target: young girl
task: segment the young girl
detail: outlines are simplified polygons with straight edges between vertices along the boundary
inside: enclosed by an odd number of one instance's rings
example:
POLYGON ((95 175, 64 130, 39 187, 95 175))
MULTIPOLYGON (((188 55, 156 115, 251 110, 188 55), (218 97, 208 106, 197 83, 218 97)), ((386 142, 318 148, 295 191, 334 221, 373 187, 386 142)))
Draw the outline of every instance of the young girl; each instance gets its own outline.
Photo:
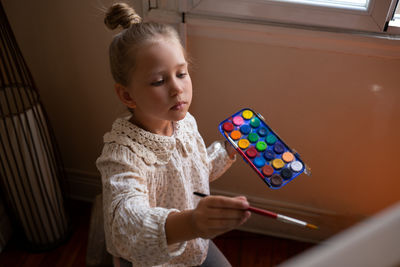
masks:
POLYGON ((220 251, 209 239, 239 226, 249 218, 250 212, 246 210, 249 205, 245 197, 230 198, 221 196, 210 196, 202 199, 193 195, 194 191, 209 194, 209 182, 219 178, 232 163, 235 151, 224 142, 215 142, 207 148, 197 129, 196 121, 188 112, 192 97, 192 86, 184 50, 180 43, 177 33, 171 26, 155 23, 143 23, 134 10, 127 5, 119 3, 112 6, 108 11, 105 18, 105 24, 112 30, 122 25, 123 30, 114 37, 109 49, 111 70, 116 83, 115 90, 120 100, 132 112, 130 117, 117 119, 113 124, 111 131, 105 134, 103 152, 96 162, 102 176, 104 208, 104 226, 108 251, 114 256, 114 264, 124 266, 230 266, 220 251))

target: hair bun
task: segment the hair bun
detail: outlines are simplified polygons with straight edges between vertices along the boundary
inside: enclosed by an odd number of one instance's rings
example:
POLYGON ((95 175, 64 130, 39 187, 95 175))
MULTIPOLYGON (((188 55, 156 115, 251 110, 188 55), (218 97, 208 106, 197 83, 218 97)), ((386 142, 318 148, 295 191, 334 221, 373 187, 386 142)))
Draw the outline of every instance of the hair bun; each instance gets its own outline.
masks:
POLYGON ((112 30, 116 28, 120 25, 121 27, 125 29, 129 27, 130 25, 135 24, 141 23, 142 19, 136 12, 132 7, 125 3, 114 3, 107 11, 105 17, 104 22, 107 27, 112 30))

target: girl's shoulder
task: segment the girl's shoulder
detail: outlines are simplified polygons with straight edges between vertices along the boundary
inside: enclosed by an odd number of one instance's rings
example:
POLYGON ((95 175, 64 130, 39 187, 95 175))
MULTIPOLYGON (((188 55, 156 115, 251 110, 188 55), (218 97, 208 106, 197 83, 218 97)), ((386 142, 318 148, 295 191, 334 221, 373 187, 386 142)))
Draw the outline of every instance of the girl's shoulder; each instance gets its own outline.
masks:
POLYGON ((188 112, 185 117, 185 118, 175 124, 175 133, 172 137, 154 134, 139 127, 130 122, 128 117, 117 118, 114 122, 110 131, 105 134, 103 138, 104 142, 104 146, 112 147, 112 151, 119 150, 118 153, 123 154, 132 154, 127 158, 140 159, 146 164, 151 165, 156 163, 161 164, 166 164, 169 160, 172 152, 177 144, 177 139, 179 139, 179 143, 183 144, 188 153, 192 150, 193 138, 197 139, 200 138, 198 133, 196 119, 188 112))
POLYGON ((169 159, 170 154, 175 145, 175 140, 171 137, 154 134, 143 129, 135 125, 129 121, 129 117, 122 117, 116 119, 112 125, 111 130, 104 135, 103 139, 105 147, 113 147, 113 150, 119 150, 130 154, 129 158, 136 159, 140 159, 148 165, 152 165, 156 163, 165 164, 169 159))

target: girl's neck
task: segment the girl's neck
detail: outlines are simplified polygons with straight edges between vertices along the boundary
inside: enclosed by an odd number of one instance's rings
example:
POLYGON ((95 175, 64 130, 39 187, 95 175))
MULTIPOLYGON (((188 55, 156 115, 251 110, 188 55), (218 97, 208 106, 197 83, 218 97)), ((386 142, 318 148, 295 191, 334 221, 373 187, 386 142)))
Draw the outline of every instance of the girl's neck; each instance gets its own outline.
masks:
POLYGON ((173 122, 171 121, 154 119, 152 118, 143 118, 143 119, 139 116, 138 116, 133 112, 132 111, 132 115, 129 121, 139 127, 145 130, 155 134, 166 136, 172 136, 174 132, 173 122))

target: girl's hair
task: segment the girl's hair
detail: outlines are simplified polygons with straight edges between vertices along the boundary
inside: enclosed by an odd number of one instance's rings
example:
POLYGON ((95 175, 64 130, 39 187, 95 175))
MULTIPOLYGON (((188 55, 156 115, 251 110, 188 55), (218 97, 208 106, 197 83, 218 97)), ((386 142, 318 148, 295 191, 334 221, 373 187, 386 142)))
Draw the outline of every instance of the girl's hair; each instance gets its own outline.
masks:
POLYGON ((107 27, 112 30, 120 26, 124 29, 121 32, 114 36, 109 48, 110 65, 112 74, 115 81, 125 86, 130 82, 129 77, 129 73, 135 68, 135 60, 137 49, 144 44, 153 42, 162 37, 171 39, 177 41, 180 45, 180 39, 175 29, 170 25, 151 22, 142 22, 142 18, 138 15, 132 7, 125 3, 115 3, 106 11, 104 22, 107 27))

